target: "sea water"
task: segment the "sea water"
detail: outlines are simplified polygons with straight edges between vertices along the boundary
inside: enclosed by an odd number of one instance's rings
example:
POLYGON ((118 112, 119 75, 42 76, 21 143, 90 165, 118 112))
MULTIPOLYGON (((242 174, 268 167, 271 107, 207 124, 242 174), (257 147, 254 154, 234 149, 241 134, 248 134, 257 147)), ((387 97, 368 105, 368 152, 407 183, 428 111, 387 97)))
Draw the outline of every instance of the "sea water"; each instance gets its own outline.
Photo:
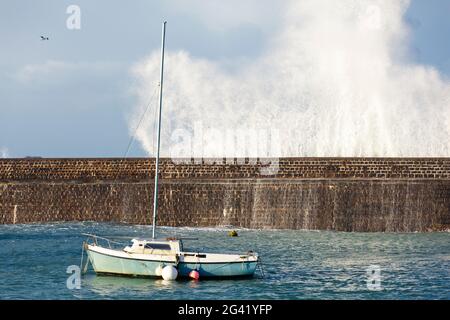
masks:
POLYGON ((82 242, 87 238, 81 233, 93 233, 103 236, 116 238, 126 246, 132 237, 148 238, 151 233, 151 227, 103 223, 72 223, 9 225, 0 225, 0 299, 450 299, 450 233, 351 233, 324 231, 258 230, 237 229, 239 237, 228 237, 228 229, 196 228, 158 228, 158 236, 195 237, 199 239, 184 241, 185 250, 242 253, 252 250, 260 254, 265 277, 258 271, 252 279, 228 280, 199 280, 167 281, 156 279, 97 276, 90 266, 87 273, 81 277, 80 289, 75 289, 69 278, 75 274, 67 273, 68 268, 80 265, 82 254, 82 242))

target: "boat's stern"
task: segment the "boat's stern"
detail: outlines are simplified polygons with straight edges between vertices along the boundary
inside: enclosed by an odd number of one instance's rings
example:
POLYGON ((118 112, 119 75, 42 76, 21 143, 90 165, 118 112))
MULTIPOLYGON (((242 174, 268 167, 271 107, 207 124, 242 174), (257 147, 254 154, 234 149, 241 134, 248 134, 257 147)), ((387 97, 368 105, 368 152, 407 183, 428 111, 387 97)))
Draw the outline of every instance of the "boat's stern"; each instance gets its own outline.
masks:
POLYGON ((180 262, 178 268, 181 276, 189 276, 189 273, 194 270, 199 272, 201 278, 224 278, 247 277, 253 277, 259 262, 259 258, 257 253, 249 252, 245 254, 229 254, 207 253, 183 252, 180 255, 180 262))

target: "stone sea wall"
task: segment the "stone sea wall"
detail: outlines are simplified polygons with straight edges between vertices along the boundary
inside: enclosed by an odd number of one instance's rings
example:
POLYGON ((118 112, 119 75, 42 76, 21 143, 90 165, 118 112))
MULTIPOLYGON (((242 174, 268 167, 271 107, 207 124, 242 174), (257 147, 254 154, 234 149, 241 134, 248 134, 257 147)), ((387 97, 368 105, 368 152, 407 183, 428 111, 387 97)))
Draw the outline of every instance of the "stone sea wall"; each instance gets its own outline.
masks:
MULTIPOLYGON (((276 160, 262 159, 206 159, 197 162, 192 159, 162 160, 159 200, 160 206, 157 224, 168 226, 221 226, 230 225, 249 228, 279 228, 373 232, 377 231, 394 232, 437 231, 450 229, 450 158, 284 158, 276 160)), ((136 224, 151 224, 153 193, 154 160, 141 158, 125 159, 34 159, 0 159, 0 223, 4 224, 61 221, 106 221, 136 224)))

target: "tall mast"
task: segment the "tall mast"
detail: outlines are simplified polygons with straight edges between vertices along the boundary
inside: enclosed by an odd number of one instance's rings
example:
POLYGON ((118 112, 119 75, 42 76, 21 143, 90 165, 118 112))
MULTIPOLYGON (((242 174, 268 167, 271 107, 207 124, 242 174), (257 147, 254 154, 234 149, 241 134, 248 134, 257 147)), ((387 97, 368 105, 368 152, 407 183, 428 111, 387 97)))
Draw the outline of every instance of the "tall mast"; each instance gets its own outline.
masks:
POLYGON ((165 37, 166 21, 164 21, 162 27, 162 35, 161 58, 160 72, 159 95, 159 112, 157 132, 157 144, 156 165, 155 169, 154 190, 154 194, 153 217, 153 223, 152 238, 155 239, 156 218, 157 214, 158 206, 158 179, 159 167, 160 145, 161 122, 162 108, 163 81, 164 59, 165 37))

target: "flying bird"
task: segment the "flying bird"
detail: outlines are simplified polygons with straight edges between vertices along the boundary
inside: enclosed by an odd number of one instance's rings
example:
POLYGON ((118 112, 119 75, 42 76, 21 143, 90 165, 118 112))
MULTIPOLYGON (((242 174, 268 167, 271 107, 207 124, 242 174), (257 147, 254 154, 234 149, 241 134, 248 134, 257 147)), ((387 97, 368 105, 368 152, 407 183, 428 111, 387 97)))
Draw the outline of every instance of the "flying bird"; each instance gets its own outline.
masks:
POLYGON ((41 40, 49 40, 49 38, 47 37, 41 36, 41 40))

